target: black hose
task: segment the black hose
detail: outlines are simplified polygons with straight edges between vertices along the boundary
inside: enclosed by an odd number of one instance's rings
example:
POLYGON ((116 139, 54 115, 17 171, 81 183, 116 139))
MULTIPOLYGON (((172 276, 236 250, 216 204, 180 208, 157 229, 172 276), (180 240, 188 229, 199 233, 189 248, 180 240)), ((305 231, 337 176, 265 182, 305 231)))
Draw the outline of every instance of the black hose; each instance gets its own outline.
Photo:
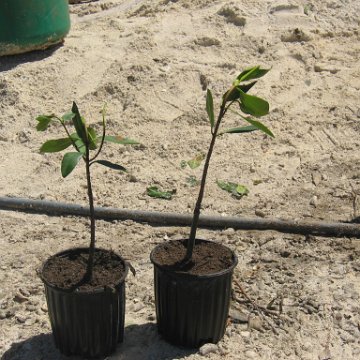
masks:
MULTIPOLYGON (((214 229, 221 229, 230 228, 246 230, 273 230, 286 233, 309 235, 315 235, 329 237, 349 237, 360 238, 360 225, 350 223, 334 222, 330 223, 326 222, 314 221, 310 222, 306 221, 285 220, 277 219, 251 218, 229 217, 202 215, 199 220, 199 227, 214 229)), ((112 220, 127 220, 161 226, 190 226, 192 221, 192 214, 184 214, 148 211, 119 209, 106 207, 95 207, 95 215, 97 219, 112 220)), ((81 205, 22 198, 0 197, 0 210, 19 211, 57 216, 75 215, 76 216, 89 216, 89 208, 81 205)))

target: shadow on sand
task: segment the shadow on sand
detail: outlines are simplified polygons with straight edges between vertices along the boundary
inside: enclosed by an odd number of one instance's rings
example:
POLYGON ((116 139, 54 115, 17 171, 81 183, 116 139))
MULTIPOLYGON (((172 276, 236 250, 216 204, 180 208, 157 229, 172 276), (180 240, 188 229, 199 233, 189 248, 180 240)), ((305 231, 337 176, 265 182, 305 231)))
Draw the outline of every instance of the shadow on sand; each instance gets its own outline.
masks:
POLYGON ((46 58, 51 56, 54 52, 63 46, 63 43, 58 43, 60 44, 53 45, 48 48, 44 50, 36 50, 29 52, 21 54, 15 55, 9 55, 0 57, 0 73, 6 71, 10 70, 22 64, 32 62, 40 61, 46 58))
MULTIPOLYGON (((138 325, 137 324, 126 326, 125 333, 124 342, 118 346, 116 353, 106 358, 108 360, 169 360, 182 358, 197 352, 197 349, 186 349, 173 346, 167 343, 158 335, 155 323, 146 323, 138 325)), ((51 334, 41 334, 13 344, 2 356, 0 360, 76 360, 81 358, 77 357, 68 357, 59 353, 54 344, 51 334)))

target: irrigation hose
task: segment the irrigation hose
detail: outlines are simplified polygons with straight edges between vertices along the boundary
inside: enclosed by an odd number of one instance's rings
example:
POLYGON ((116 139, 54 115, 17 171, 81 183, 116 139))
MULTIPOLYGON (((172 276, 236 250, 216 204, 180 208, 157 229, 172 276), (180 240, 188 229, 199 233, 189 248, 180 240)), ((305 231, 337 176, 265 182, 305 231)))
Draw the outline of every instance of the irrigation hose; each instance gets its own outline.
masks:
MULTIPOLYGON (((218 229, 233 228, 237 230, 273 230, 284 233, 308 235, 314 235, 328 237, 349 237, 360 238, 360 225, 351 223, 332 222, 283 220, 279 219, 251 218, 229 217, 201 215, 199 221, 199 227, 213 229, 218 229)), ((192 214, 183 214, 162 212, 120 209, 107 207, 95 207, 95 215, 97 219, 110 220, 131 220, 135 222, 146 223, 159 226, 191 226, 192 214)), ((89 216, 89 208, 81 205, 58 202, 20 198, 4 197, 0 197, 0 210, 19 211, 30 213, 45 214, 55 216, 89 216)))

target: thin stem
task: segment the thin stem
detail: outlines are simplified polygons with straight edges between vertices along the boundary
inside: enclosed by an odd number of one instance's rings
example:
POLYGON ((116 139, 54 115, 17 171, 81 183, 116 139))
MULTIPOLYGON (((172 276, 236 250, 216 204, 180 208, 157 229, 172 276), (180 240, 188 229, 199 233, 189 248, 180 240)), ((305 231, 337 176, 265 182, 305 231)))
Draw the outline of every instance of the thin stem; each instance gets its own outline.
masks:
POLYGON ((90 160, 90 162, 93 162, 98 156, 101 152, 104 144, 106 133, 105 115, 105 109, 103 109, 102 116, 102 124, 103 130, 101 142, 98 150, 94 157, 93 156, 90 160))
POLYGON ((78 147, 72 138, 63 120, 60 118, 56 116, 57 120, 58 119, 65 130, 67 135, 70 140, 71 140, 72 144, 77 151, 80 152, 79 148, 78 147))
POLYGON ((89 147, 90 146, 86 145, 85 161, 86 167, 86 176, 87 182, 88 196, 90 212, 90 223, 91 237, 89 249, 89 255, 86 274, 85 276, 87 281, 89 281, 92 279, 94 259, 95 245, 95 219, 94 202, 92 189, 90 169, 90 154, 89 147))
POLYGON ((222 120, 228 108, 226 105, 226 99, 224 99, 220 109, 218 117, 215 125, 212 132, 212 137, 207 154, 203 170, 198 197, 196 203, 194 210, 192 223, 191 227, 190 234, 187 244, 187 251, 184 259, 184 263, 188 263, 191 259, 193 251, 195 244, 196 235, 201 209, 202 200, 203 200, 206 181, 209 166, 219 128, 222 120))

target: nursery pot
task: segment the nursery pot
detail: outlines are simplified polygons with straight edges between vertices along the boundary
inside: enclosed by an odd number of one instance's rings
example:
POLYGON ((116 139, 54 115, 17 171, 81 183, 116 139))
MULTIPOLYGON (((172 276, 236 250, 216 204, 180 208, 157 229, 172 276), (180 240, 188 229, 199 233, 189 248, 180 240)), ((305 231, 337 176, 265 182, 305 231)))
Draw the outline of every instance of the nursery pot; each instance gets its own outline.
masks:
POLYGON ((61 42, 69 31, 70 27, 70 18, 69 13, 68 0, 0 0, 0 56, 17 54, 38 49, 44 49, 54 44, 61 42))
MULTIPOLYGON (((102 288, 91 291, 74 291, 62 289, 55 286, 44 279, 43 274, 50 260, 54 257, 64 257, 75 254, 84 253, 88 253, 88 248, 75 248, 55 254, 44 263, 41 270, 40 275, 44 284, 49 316, 56 347, 64 354, 68 356, 72 355, 76 355, 88 358, 94 358, 106 356, 115 351, 118 343, 123 341, 125 310, 125 280, 128 270, 128 265, 120 256, 115 255, 124 265, 124 274, 114 289, 106 288, 102 288)), ((109 252, 108 250, 96 249, 95 251, 109 252)))
MULTIPOLYGON (((158 331, 165 340, 173 344, 193 348, 199 347, 206 343, 217 343, 224 336, 231 298, 231 286, 233 271, 238 261, 234 252, 222 245, 218 244, 232 253, 232 265, 222 271, 205 275, 196 275, 170 269, 157 263, 154 256, 164 244, 160 244, 151 251, 150 259, 154 265, 154 280, 157 323, 158 331)), ((197 239, 196 244, 209 241, 197 239)))

